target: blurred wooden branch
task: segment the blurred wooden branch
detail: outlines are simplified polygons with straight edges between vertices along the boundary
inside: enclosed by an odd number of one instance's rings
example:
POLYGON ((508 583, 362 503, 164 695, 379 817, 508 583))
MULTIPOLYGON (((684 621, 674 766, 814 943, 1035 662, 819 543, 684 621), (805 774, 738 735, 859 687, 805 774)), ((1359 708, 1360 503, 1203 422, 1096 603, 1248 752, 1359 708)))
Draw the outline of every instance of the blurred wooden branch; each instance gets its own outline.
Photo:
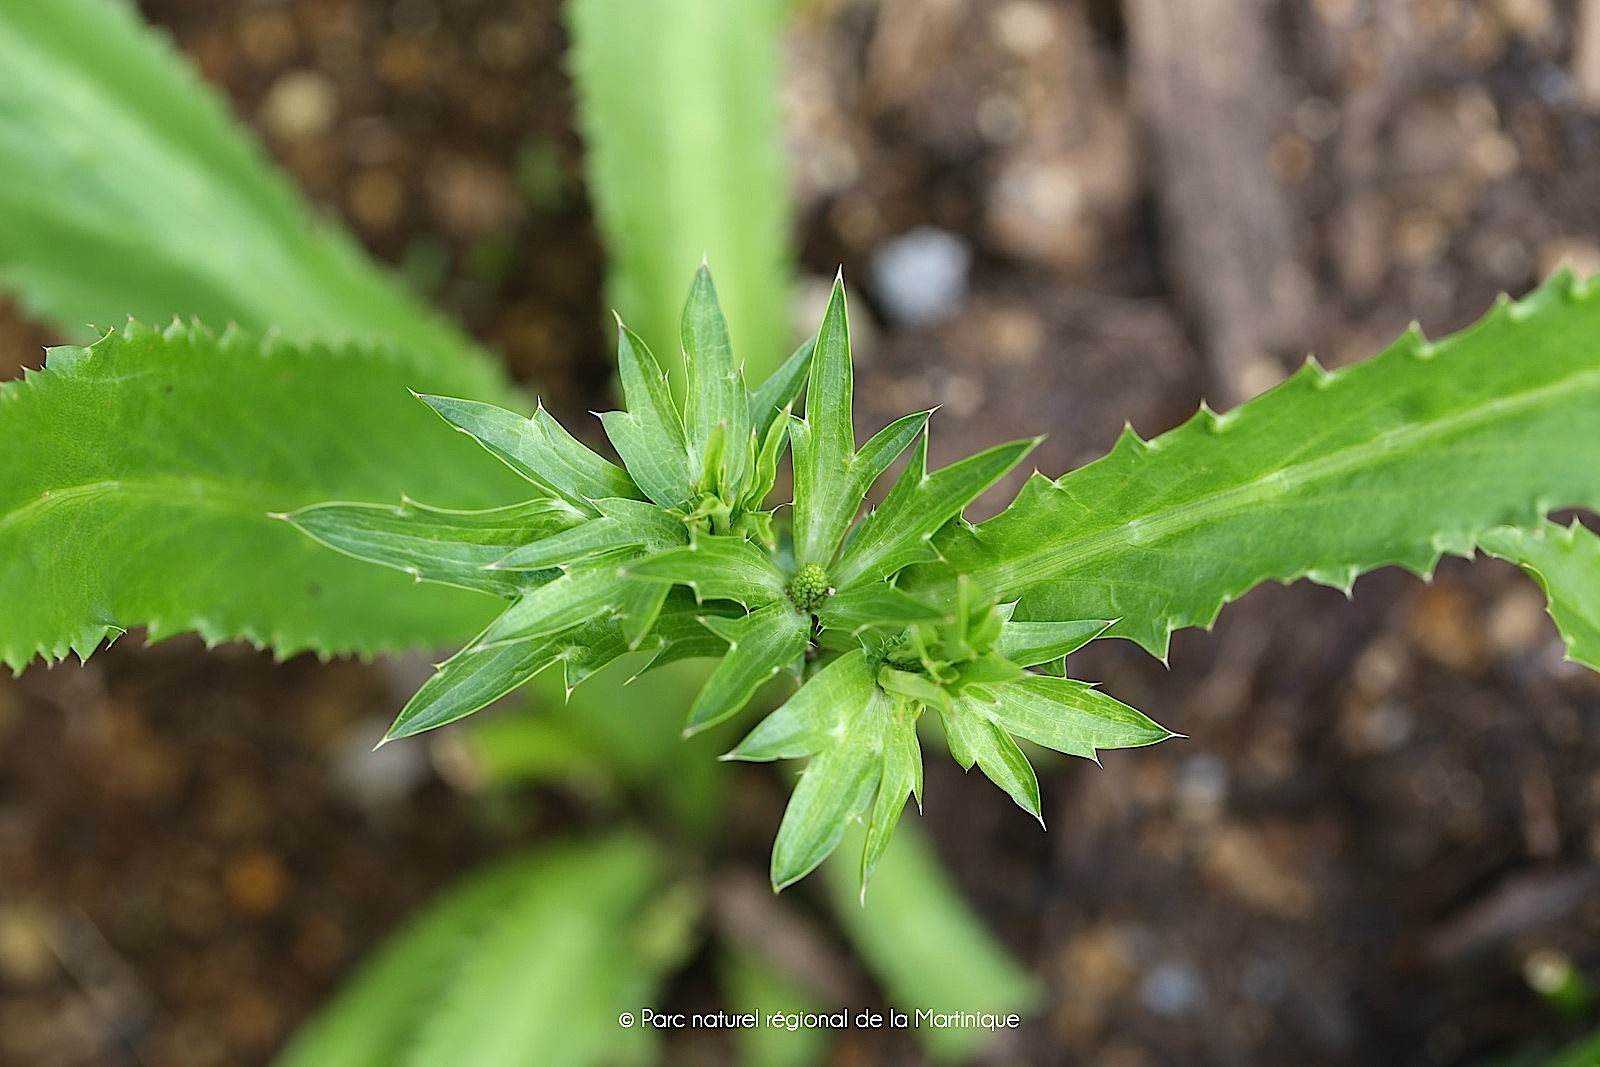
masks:
POLYGON ((1169 276, 1208 362, 1208 392, 1213 403, 1235 404, 1282 376, 1281 350, 1303 345, 1313 294, 1289 197, 1269 166, 1269 156, 1292 105, 1279 73, 1268 4, 1261 0, 1127 0, 1131 86, 1153 161, 1153 178, 1165 231, 1161 239, 1169 276))

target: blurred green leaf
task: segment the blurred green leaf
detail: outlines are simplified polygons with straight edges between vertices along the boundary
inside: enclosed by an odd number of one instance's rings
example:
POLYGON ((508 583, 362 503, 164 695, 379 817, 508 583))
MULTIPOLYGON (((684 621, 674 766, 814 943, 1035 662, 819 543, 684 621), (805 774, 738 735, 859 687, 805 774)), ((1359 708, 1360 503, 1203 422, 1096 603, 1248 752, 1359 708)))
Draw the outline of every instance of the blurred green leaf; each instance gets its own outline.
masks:
POLYGON ((20 294, 25 308, 81 338, 87 325, 197 317, 218 329, 232 322, 258 333, 272 328, 291 338, 372 339, 402 345, 418 370, 411 383, 491 400, 509 397, 501 367, 371 264, 342 231, 315 219, 297 192, 271 167, 258 146, 240 131, 213 91, 194 75, 186 58, 141 23, 134 5, 110 0, 0 3, 0 69, 6 72, 0 101, 0 288, 20 294))
POLYGON ((612 303, 655 350, 665 356, 678 341, 683 277, 706 258, 717 271, 731 338, 753 381, 776 367, 789 346, 789 208, 779 101, 782 27, 788 4, 782 0, 572 0, 567 9, 579 118, 586 146, 589 181, 612 267, 609 282, 612 303))

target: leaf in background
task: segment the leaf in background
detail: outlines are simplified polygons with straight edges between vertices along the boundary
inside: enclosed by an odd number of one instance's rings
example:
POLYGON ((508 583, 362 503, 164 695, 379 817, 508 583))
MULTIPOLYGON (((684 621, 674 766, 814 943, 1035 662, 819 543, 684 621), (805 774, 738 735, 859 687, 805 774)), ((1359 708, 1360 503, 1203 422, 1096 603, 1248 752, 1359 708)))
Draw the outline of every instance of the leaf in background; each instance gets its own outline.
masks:
POLYGON ((709 269, 703 263, 696 272, 683 310, 681 337, 687 370, 688 389, 685 407, 685 428, 688 440, 690 472, 700 470, 712 457, 712 436, 719 432, 726 445, 720 465, 724 475, 701 485, 702 491, 713 491, 720 485, 737 486, 744 479, 745 443, 750 437, 750 403, 741 371, 735 357, 709 269))
POLYGON ((449 397, 418 394, 419 398, 451 426, 475 440, 484 448, 530 482, 584 509, 594 500, 611 497, 638 498, 642 495, 626 472, 577 441, 539 404, 532 418, 523 418, 514 412, 492 404, 449 397))
POLYGON ((924 434, 910 462, 882 504, 872 512, 846 546, 832 573, 841 591, 857 584, 887 578, 912 563, 936 558, 929 543, 935 533, 1024 458, 1038 444, 1039 438, 997 446, 951 465, 929 476, 926 471, 927 438, 924 434))
POLYGON ((282 516, 294 527, 327 546, 355 558, 397 568, 417 578, 510 598, 539 580, 536 576, 499 573, 487 569, 514 547, 532 540, 554 538, 584 517, 560 500, 544 499, 490 509, 468 511, 434 508, 406 498, 400 505, 331 503, 308 506, 282 516))
POLYGON ((141 23, 133 5, 105 0, 0 3, 0 70, 6 71, 0 127, 0 288, 20 294, 26 309, 81 338, 87 323, 119 323, 130 317, 158 323, 193 316, 220 327, 231 322, 256 332, 276 328, 292 338, 380 339, 404 346, 418 369, 408 384, 487 399, 509 399, 505 376, 497 364, 373 265, 344 233, 314 219, 301 198, 234 123, 213 91, 194 75, 187 60, 141 23))
POLYGON ((1600 331, 1600 306, 1595 287, 1563 272, 1522 302, 1504 303, 1475 327, 1433 344, 1410 332, 1375 359, 1331 373, 1311 364, 1281 386, 1223 416, 1205 410, 1182 426, 1148 443, 1126 431, 1109 455, 1056 481, 1034 477, 1007 511, 975 528, 948 528, 936 544, 949 563, 917 566, 900 584, 914 593, 963 573, 1001 600, 1020 599, 1018 621, 1117 617, 1108 635, 1128 638, 1163 656, 1172 628, 1210 623, 1223 605, 1262 581, 1306 578, 1345 589, 1363 571, 1391 563, 1425 574, 1443 553, 1469 554, 1484 531, 1503 524, 1527 528, 1554 507, 1600 505, 1600 331))
POLYGON ((686 508, 692 499, 691 465, 682 417, 671 395, 668 380, 647 345, 619 321, 618 364, 627 410, 610 412, 601 416, 604 429, 631 476, 650 499, 664 507, 686 508))
POLYGON ((397 932, 389 936, 324 1009, 298 1030, 272 1067, 392 1067, 414 1041, 417 1018, 442 992, 446 979, 512 901, 540 868, 526 856, 504 861, 457 882, 397 932))
POLYGON ((739 619, 705 618, 705 626, 729 643, 722 659, 690 709, 685 735, 693 735, 741 711, 762 685, 781 672, 796 665, 804 654, 810 633, 810 616, 799 613, 785 601, 779 601, 739 619))
MULTIPOLYGON (((597 1067, 650 1062, 654 1043, 648 1031, 617 1026, 617 1014, 651 1003, 674 954, 647 949, 652 929, 662 924, 659 902, 682 898, 667 883, 660 858, 648 844, 631 836, 615 835, 595 843, 546 846, 478 872, 451 887, 386 943, 329 1005, 306 1025, 274 1063, 276 1067, 515 1067, 534 1062, 544 1067, 597 1067)), ((681 928, 685 917, 665 919, 681 928)))
POLYGON ((147 625, 152 640, 193 629, 211 642, 239 638, 272 647, 281 657, 309 648, 322 653, 370 652, 462 640, 482 627, 496 608, 491 597, 433 585, 332 552, 271 515, 328 500, 391 502, 408 492, 465 508, 513 500, 519 482, 440 429, 403 388, 434 375, 404 355, 364 348, 302 347, 185 327, 159 332, 133 324, 89 347, 53 349, 46 369, 0 386, 0 448, 11 460, 0 468, 0 658, 17 670, 37 654, 55 660, 73 650, 86 657, 105 637, 147 625))
POLYGON ((789 207, 779 102, 782 30, 788 5, 782 0, 574 0, 566 9, 577 101, 597 215, 612 266, 609 282, 612 304, 664 356, 677 342, 685 273, 708 258, 722 279, 721 298, 733 343, 752 380, 765 376, 789 349, 789 207))
MULTIPOLYGON (((884 987, 892 1004, 908 1012, 941 1004, 940 1012, 968 1011, 1026 1015, 1039 1003, 1041 992, 1036 981, 987 930, 968 905, 916 825, 901 826, 874 873, 871 892, 862 902, 858 866, 852 861, 865 831, 852 826, 839 855, 822 868, 834 911, 860 957, 884 987)), ((920 1028, 917 1036, 941 1062, 969 1062, 995 1035, 982 1028, 920 1028)))
POLYGON ((1484 551, 1522 567, 1544 590, 1549 600, 1549 610, 1566 645, 1568 658, 1600 671, 1600 538, 1576 521, 1566 528, 1544 521, 1530 531, 1511 527, 1499 527, 1486 532, 1479 540, 1484 551))
MULTIPOLYGON (((775 1012, 803 1014, 830 1010, 815 994, 765 959, 751 952, 732 950, 721 955, 717 972, 720 983, 727 995, 730 1011, 737 1014, 756 1013, 763 1019, 775 1012)), ((818 1027, 803 1027, 793 1030, 759 1025, 734 1029, 731 1034, 741 1067, 811 1067, 826 1062, 828 1049, 836 1037, 833 1031, 818 1027)))

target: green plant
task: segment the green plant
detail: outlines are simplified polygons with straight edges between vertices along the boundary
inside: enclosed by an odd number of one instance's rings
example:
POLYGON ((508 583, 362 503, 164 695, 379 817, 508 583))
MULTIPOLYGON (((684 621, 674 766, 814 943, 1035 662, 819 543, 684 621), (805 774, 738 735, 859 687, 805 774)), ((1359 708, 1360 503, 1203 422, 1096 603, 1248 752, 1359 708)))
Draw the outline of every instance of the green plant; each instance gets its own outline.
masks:
POLYGON ((1208 411, 1150 443, 1127 431, 1108 457, 1054 482, 1035 474, 1010 509, 976 528, 961 520, 962 508, 1025 458, 1033 442, 1003 444, 931 474, 925 469, 927 412, 896 419, 857 450, 852 427, 852 381, 844 287, 838 282, 817 336, 753 393, 745 389, 706 268, 699 271, 684 310, 682 336, 689 367, 689 402, 679 410, 649 349, 622 326, 618 353, 629 410, 601 416, 623 468, 581 447, 540 410, 529 420, 490 405, 423 397, 438 414, 528 480, 530 499, 516 507, 557 515, 545 526, 480 532, 484 518, 366 505, 327 503, 285 517, 332 548, 426 578, 501 594, 511 605, 433 677, 401 712, 388 737, 400 738, 459 719, 557 663, 571 685, 613 658, 644 647, 656 662, 720 652, 724 657, 688 712, 688 735, 736 715, 765 681, 786 671, 804 684, 727 755, 746 760, 810 759, 776 837, 770 875, 779 890, 815 869, 858 816, 868 825, 860 867, 862 891, 909 796, 921 797, 920 718, 935 711, 951 754, 966 769, 976 765, 1029 813, 1042 820, 1038 781, 1017 739, 1072 755, 1153 743, 1172 735, 1139 712, 1064 674, 1064 657, 1097 637, 1128 637, 1161 656, 1173 628, 1209 624, 1223 604, 1262 580, 1307 577, 1348 590, 1358 574, 1389 562, 1426 574, 1445 551, 1469 555, 1478 544, 1527 566, 1549 590, 1573 654, 1594 663, 1595 539, 1579 526, 1551 532, 1543 520, 1550 508, 1600 502, 1600 438, 1570 432, 1600 412, 1600 373, 1585 339, 1597 316, 1587 286, 1564 274, 1521 304, 1506 304, 1473 330, 1435 344, 1411 333, 1374 361, 1333 375, 1312 364, 1279 388, 1225 416, 1208 411), (784 440, 793 441, 792 522, 775 530, 771 497, 784 440), (880 504, 858 517, 871 487, 908 448, 913 455, 880 504), (788 413, 805 382, 805 418, 788 413))
MULTIPOLYGON (((54 350, 45 370, 0 386, 0 441, 20 460, 0 474, 0 658, 17 670, 34 658, 88 657, 103 642, 142 625, 149 640, 194 630, 210 642, 243 638, 284 657, 307 648, 323 656, 463 642, 492 618, 493 599, 363 564, 319 547, 271 515, 326 499, 397 500, 407 491, 461 509, 513 498, 519 478, 493 464, 468 473, 474 446, 445 436, 414 450, 438 424, 405 387, 513 406, 522 403, 497 362, 403 291, 337 228, 317 219, 171 50, 117 2, 65 0, 58 4, 0 6, 0 64, 12 75, 0 91, 1 281, 35 317, 92 346, 54 350), (171 327, 87 328, 85 322, 122 323, 126 316, 171 327)), ((575 1035, 555 1016, 515 1009, 522 1023, 487 1043, 509 1062, 594 1063, 648 1055, 654 1036, 614 1028, 615 1011, 649 1001, 677 957, 659 944, 693 936, 705 902, 703 869, 724 820, 727 768, 703 748, 626 714, 614 670, 563 702, 560 685, 529 687, 543 714, 494 721, 468 739, 499 788, 581 774, 607 792, 650 799, 607 809, 618 832, 594 851, 545 844, 450 891, 417 921, 423 931, 445 923, 449 937, 401 937, 294 1045, 293 1062, 439 1063, 431 1015, 415 1011, 461 983, 476 987, 483 1019, 499 1019, 540 966, 569 976, 588 1005, 612 1000, 603 1029, 575 1035), (590 916, 614 933, 550 941, 510 986, 491 978, 507 961, 493 946, 552 907, 590 916), (618 851, 651 854, 627 869, 649 883, 645 901, 592 898, 582 885, 609 870, 618 851), (622 935, 642 924, 658 931, 649 938, 622 935)), ((787 208, 777 146, 778 4, 577 0, 569 8, 579 95, 603 233, 614 252, 612 291, 638 322, 679 302, 677 271, 705 252, 740 269, 730 288, 734 329, 757 351, 785 329, 787 208), (680 177, 660 183, 636 163, 641 150, 680 177)), ((869 930, 849 911, 844 925, 868 966, 903 1007, 935 1002, 1021 1012, 1035 999, 1034 983, 989 936, 952 888, 932 851, 911 838, 885 858, 869 930), (936 934, 960 964, 930 969, 926 948, 936 934)), ((752 945, 721 944, 729 1002, 750 1004, 790 985, 752 945)), ((686 707, 703 673, 656 671, 629 691, 645 706, 686 707)), ((963 1057, 984 1037, 978 1031, 922 1029, 918 1037, 942 1058, 963 1057)), ((510 509, 492 519, 504 526, 550 523, 553 516, 510 509)))
MULTIPOLYGON (((625 464, 613 466, 523 403, 491 359, 410 299, 305 207, 121 6, 90 0, 0 8, 0 64, 11 73, 0 106, 0 281, 59 326, 195 315, 214 324, 83 332, 24 382, 0 385, 0 445, 22 459, 0 473, 0 656, 11 666, 90 651, 132 626, 329 654, 459 642, 482 634, 406 707, 397 735, 451 720, 558 662, 565 682, 699 653, 723 657, 707 681, 682 673, 656 692, 698 688, 689 723, 714 739, 775 670, 805 684, 732 749, 742 759, 811 758, 773 852, 774 882, 800 878, 864 816, 858 859, 827 882, 852 903, 877 863, 872 902, 844 913, 844 925, 892 991, 912 1005, 959 1002, 975 986, 999 1003, 1026 1004, 1031 989, 949 895, 925 849, 888 835, 920 780, 919 729, 939 730, 961 763, 979 766, 1035 816, 1042 809, 1024 743, 1078 754, 1167 736, 1147 718, 1064 674, 1063 657, 1096 637, 1129 637, 1160 656, 1174 627, 1209 624, 1223 603, 1260 581, 1307 578, 1347 588, 1359 572, 1391 562, 1425 573, 1442 552, 1488 551, 1521 564, 1545 585, 1574 659, 1600 659, 1600 546, 1581 525, 1560 529, 1543 516, 1600 499, 1598 311, 1587 286, 1565 276, 1460 336, 1432 344, 1413 334, 1374 361, 1331 376, 1314 367, 1239 411, 1198 417, 1150 443, 1127 433, 1106 458, 1054 481, 1036 475, 1004 514, 974 528, 960 518, 967 501, 1026 457, 1025 441, 926 474, 926 413, 905 417, 856 449, 842 287, 817 338, 749 395, 722 332, 708 276, 695 282, 688 335, 694 378, 675 396, 643 341, 623 333, 619 359, 628 405, 604 424, 625 464), (404 392, 408 388, 508 461, 490 464, 404 392), (795 508, 772 508, 784 447, 794 453, 795 508), (871 486, 912 453, 875 511, 858 515, 871 486), (277 516, 388 568, 327 551, 277 516), (954 943, 955 961, 934 967, 922 953, 954 943), (970 982, 930 994, 929 980, 970 982)), ((624 834, 594 849, 551 849, 470 883, 380 962, 326 1029, 368 1050, 300 1062, 429 1062, 451 1033, 486 1032, 507 989, 575 974, 574 1003, 618 1005, 645 997, 679 955, 700 898, 656 848, 624 834), (413 1005, 437 998, 448 976, 481 995, 417 1024, 413 1005), (541 944, 542 959, 512 958, 484 947, 512 935, 541 944), (544 937, 552 908, 587 916, 572 938, 544 937), (585 896, 593 878, 610 878, 616 894, 585 896)), ((750 367, 777 363, 774 342, 745 343, 779 319, 771 265, 771 168, 750 165, 716 242, 674 224, 619 252, 618 301, 665 356, 666 278, 706 250, 732 272, 729 309, 750 367)), ((666 800, 681 835, 713 834, 719 786, 708 753, 668 743, 597 699, 593 716, 530 715, 544 759, 564 741, 602 777, 666 800)), ((654 191, 627 159, 625 130, 662 131, 618 97, 586 121, 606 173, 595 183, 612 228, 717 215, 721 183, 669 182, 699 205, 638 208, 654 191)), ((555 1052, 550 1018, 494 1047, 510 1063, 527 1046, 572 1063, 649 1055, 641 1034, 585 1030, 555 1052)), ((577 16, 580 77, 617 82, 670 64, 634 62, 600 35, 623 20, 577 16)), ((769 9, 750 6, 735 45, 712 53, 770 56, 769 9)), ((723 38, 639 34, 639 47, 683 48, 723 38)), ((691 143, 718 124, 672 135, 691 143)))

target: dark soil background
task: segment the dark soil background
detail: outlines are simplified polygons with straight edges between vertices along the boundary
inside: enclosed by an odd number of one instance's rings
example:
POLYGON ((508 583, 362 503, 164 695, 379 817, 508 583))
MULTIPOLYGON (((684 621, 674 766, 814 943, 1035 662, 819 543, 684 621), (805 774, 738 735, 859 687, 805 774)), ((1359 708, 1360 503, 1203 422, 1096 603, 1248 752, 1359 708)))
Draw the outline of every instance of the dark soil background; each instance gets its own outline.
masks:
MULTIPOLYGON (((1206 397, 1219 409, 1274 382, 1310 350, 1331 366, 1369 355, 1416 318, 1431 335, 1466 326, 1503 290, 1523 293, 1562 259, 1600 269, 1600 5, 1569 0, 820 0, 799 5, 787 79, 806 319, 838 263, 858 294, 861 428, 936 402, 936 462, 1021 434, 1050 433, 1037 464, 1055 474, 1105 451, 1126 420, 1146 436, 1172 427, 1206 397), (872 265, 886 242, 920 225, 957 235, 973 255, 968 283, 940 322, 898 322, 872 265)), ((1577 1033, 1528 989, 1529 962, 1600 967, 1600 678, 1566 663, 1536 588, 1501 564, 1450 560, 1430 584, 1390 571, 1360 579, 1353 599, 1310 585, 1262 588, 1225 611, 1215 632, 1177 634, 1167 669, 1117 642, 1075 656, 1073 669, 1191 738, 1044 772, 1048 835, 984 781, 929 753, 927 825, 976 908, 1049 986, 1047 1009, 984 1062, 1014 1064, 1466 1064, 1577 1033)), ((181 639, 145 649, 132 637, 87 664, 0 678, 0 1064, 260 1065, 382 935, 451 877, 553 821, 496 819, 434 772, 429 742, 365 752, 415 680, 396 667, 291 661, 181 639)), ((610 374, 601 296, 602 258, 585 195, 556 3, 488 0, 142 0, 316 201, 496 349, 565 416, 599 406, 610 374)), ((46 332, 0 315, 5 361, 35 361, 46 332)), ((916 1062, 914 1051, 855 1043, 835 1049, 834 1063, 916 1062)), ((767 825, 745 828, 751 870, 764 870, 767 825)))

